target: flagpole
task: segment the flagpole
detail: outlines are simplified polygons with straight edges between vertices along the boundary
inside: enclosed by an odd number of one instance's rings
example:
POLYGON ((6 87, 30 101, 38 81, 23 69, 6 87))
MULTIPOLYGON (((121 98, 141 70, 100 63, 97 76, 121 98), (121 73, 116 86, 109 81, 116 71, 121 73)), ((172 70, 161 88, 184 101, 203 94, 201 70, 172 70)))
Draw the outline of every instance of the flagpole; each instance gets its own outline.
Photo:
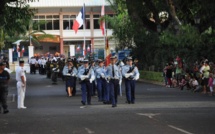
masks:
POLYGON ((85 4, 84 2, 83 9, 84 14, 83 17, 83 21, 84 35, 84 44, 83 48, 84 46, 83 51, 84 59, 86 55, 85 54, 86 49, 85 51, 86 46, 86 42, 85 29, 86 31, 85 22, 85 4))
MULTIPOLYGON (((105 27, 104 36, 104 51, 105 49, 104 54, 104 59, 106 60, 107 55, 106 50, 106 44, 107 34, 107 30, 105 20, 103 20, 105 24, 104 29, 105 27)), ((105 0, 103 0, 103 5, 101 6, 104 6, 104 12, 103 17, 105 16, 105 0)), ((104 19, 105 18, 103 18, 103 19, 104 19)))

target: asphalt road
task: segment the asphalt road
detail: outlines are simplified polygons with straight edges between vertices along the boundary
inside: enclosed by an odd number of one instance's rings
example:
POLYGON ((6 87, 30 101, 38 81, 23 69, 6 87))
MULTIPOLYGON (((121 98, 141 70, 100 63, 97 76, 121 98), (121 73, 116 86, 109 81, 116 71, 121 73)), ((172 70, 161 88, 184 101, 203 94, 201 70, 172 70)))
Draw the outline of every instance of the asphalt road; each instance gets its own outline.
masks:
POLYGON ((92 105, 84 107, 81 104, 81 93, 79 84, 78 89, 77 96, 69 98, 66 95, 64 83, 61 79, 58 79, 58 85, 52 85, 51 80, 38 74, 34 75, 27 74, 27 90, 25 104, 28 108, 25 110, 17 110, 17 102, 13 100, 12 94, 16 94, 15 79, 14 74, 12 74, 12 79, 10 82, 10 94, 8 97, 8 101, 10 113, 8 114, 0 114, 0 134, 79 134, 215 134, 215 98, 207 95, 203 95, 199 93, 194 93, 185 90, 181 91, 175 88, 166 88, 162 86, 138 82, 136 89, 136 104, 125 104, 125 95, 119 98, 118 107, 112 109, 111 105, 104 105, 100 102, 98 102, 96 97, 92 97, 92 105))

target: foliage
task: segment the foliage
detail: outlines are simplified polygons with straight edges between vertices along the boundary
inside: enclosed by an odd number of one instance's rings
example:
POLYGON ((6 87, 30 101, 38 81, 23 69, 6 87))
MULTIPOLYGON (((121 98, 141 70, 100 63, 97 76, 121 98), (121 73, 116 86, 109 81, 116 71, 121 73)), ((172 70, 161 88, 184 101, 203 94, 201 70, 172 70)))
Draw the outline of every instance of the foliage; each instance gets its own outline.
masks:
POLYGON ((126 9, 126 5, 125 2, 118 0, 108 0, 111 4, 113 9, 118 13, 112 17, 111 17, 107 15, 106 14, 105 19, 106 21, 113 30, 113 38, 116 40, 117 44, 116 49, 119 50, 128 48, 132 48, 134 46, 133 37, 134 30, 133 23, 130 18, 126 9))
POLYGON ((148 71, 142 71, 141 69, 140 74, 140 79, 148 80, 152 81, 163 82, 163 78, 164 79, 162 75, 162 72, 158 72, 148 71))
POLYGON ((190 25, 191 24, 187 24, 185 25, 181 25, 178 30, 177 28, 174 32, 174 29, 170 28, 162 32, 159 38, 160 38, 161 44, 170 45, 174 45, 178 47, 193 46, 197 45, 201 43, 201 38, 197 28, 190 25))
MULTIPOLYGON (((5 37, 8 36, 12 36, 17 37, 21 35, 25 35, 29 26, 29 22, 31 21, 33 14, 34 14, 32 10, 29 9, 29 6, 25 5, 21 5, 24 3, 21 1, 19 2, 17 2, 10 6, 8 4, 4 3, 4 7, 0 10, 4 13, 2 14, 0 14, 1 19, 0 20, 0 29, 1 33, 0 34, 0 49, 4 48, 5 42, 5 37)), ((9 1, 5 1, 3 2, 7 2, 9 1)))

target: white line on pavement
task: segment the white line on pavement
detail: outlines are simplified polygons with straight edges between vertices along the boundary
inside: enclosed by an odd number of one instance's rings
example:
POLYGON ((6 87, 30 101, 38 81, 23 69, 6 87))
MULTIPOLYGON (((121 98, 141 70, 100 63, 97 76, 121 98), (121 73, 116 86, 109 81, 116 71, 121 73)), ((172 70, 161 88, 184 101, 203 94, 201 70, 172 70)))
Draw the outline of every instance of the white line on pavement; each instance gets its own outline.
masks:
POLYGON ((96 132, 90 130, 89 128, 85 128, 85 130, 86 130, 88 134, 92 134, 96 132))
POLYGON ((181 132, 185 134, 194 134, 192 133, 177 127, 170 125, 167 126, 171 128, 172 128, 181 132))
POLYGON ((137 113, 138 115, 147 116, 149 118, 153 118, 155 116, 160 115, 160 113, 152 114, 154 113, 137 113))

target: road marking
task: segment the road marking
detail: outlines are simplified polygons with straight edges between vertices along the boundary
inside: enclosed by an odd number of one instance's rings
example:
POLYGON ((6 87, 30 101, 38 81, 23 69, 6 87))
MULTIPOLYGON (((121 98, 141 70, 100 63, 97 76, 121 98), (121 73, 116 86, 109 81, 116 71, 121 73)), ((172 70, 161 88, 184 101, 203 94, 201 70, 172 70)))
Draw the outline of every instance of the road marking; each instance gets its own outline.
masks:
POLYGON ((181 132, 185 134, 194 134, 192 133, 177 127, 170 125, 167 126, 171 128, 172 128, 181 132))
POLYGON ((48 85, 45 87, 54 87, 52 85, 48 85))
POLYGON ((92 134, 96 132, 90 130, 89 128, 85 128, 85 130, 86 130, 88 134, 92 134))
POLYGON ((139 115, 146 116, 151 119, 155 116, 160 115, 160 113, 155 113, 157 114, 151 113, 136 113, 139 115))
POLYGON ((86 106, 80 106, 81 109, 86 108, 86 106))
POLYGON ((15 94, 12 94, 12 102, 15 102, 15 94))

